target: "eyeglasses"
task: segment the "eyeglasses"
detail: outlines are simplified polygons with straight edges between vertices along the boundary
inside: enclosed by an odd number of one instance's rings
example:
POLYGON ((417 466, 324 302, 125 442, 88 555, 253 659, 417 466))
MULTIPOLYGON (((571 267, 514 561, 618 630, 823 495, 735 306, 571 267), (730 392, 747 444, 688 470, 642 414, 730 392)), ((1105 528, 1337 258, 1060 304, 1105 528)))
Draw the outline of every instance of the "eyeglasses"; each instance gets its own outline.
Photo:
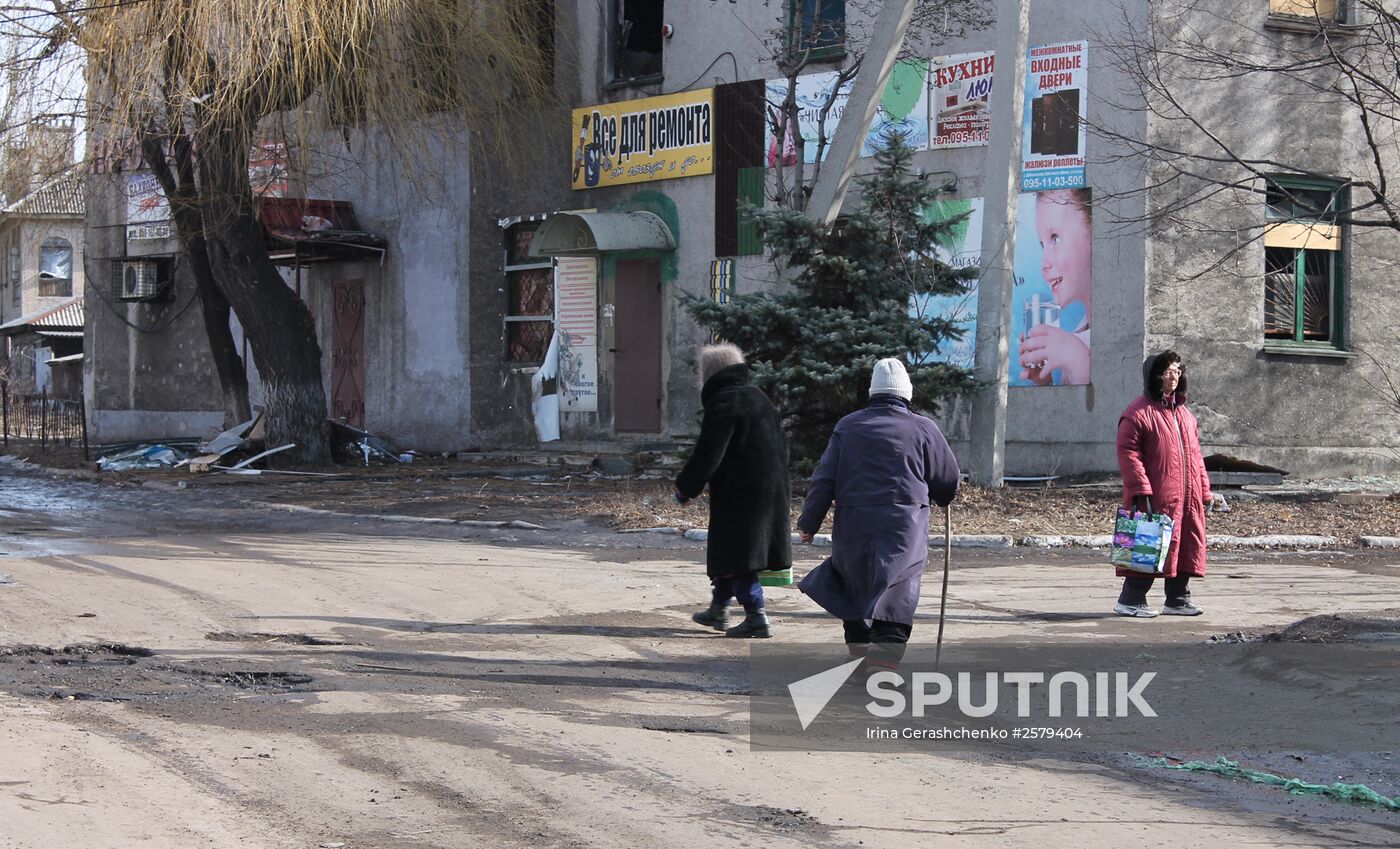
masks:
POLYGON ((1171 375, 1179 376, 1185 373, 1185 367, 1180 365, 1173 365, 1166 369, 1163 373, 1164 376, 1171 375))

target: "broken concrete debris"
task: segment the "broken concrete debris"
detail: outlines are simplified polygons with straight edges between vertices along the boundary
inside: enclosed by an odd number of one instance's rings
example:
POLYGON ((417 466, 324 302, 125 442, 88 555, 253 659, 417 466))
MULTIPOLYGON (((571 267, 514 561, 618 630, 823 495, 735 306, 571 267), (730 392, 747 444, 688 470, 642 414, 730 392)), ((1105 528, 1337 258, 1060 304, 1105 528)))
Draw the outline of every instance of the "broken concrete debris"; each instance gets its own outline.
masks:
POLYGON ((199 446, 200 455, 189 459, 190 472, 206 472, 225 456, 248 446, 253 441, 252 436, 263 418, 263 412, 259 411, 253 418, 221 433, 209 441, 199 446))

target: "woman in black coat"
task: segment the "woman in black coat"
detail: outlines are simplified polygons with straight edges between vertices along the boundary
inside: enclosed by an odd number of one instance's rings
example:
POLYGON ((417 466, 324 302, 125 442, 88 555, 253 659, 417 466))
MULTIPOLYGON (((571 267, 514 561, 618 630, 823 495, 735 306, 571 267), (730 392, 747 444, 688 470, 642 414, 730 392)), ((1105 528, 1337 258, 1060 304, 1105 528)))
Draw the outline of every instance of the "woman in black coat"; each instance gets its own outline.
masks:
POLYGON ((782 432, 780 414, 764 393, 749 382, 749 369, 736 345, 724 344, 703 347, 699 359, 704 413, 700 435, 691 457, 676 479, 676 498, 682 504, 698 496, 708 483, 710 490, 710 519, 707 543, 707 572, 713 586, 711 607, 692 616, 695 622, 736 637, 771 637, 771 627, 765 612, 760 572, 770 584, 791 583, 790 490, 787 444, 782 432), (727 607, 734 597, 743 605, 747 617, 740 625, 728 628, 727 607))

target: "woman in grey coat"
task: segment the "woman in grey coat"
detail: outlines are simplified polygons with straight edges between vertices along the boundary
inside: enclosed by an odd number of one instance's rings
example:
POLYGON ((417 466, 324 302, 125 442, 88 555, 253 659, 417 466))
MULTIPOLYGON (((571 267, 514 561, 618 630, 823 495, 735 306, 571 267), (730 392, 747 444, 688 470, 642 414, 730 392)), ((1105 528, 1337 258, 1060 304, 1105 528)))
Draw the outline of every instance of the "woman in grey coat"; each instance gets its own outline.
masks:
POLYGON ((798 588, 844 623, 847 644, 904 643, 909 640, 928 552, 927 544, 931 502, 947 507, 956 495, 961 470, 940 429, 931 420, 911 411, 912 385, 900 359, 881 359, 873 370, 868 407, 839 421, 810 483, 803 511, 796 525, 804 542, 810 542, 834 501, 833 555, 804 578, 798 588))

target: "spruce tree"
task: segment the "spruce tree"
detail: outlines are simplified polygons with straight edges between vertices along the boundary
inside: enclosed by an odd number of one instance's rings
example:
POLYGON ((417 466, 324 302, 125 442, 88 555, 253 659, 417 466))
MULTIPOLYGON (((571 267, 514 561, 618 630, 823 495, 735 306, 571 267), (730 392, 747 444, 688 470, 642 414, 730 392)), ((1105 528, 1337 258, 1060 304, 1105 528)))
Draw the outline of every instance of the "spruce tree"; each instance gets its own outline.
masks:
POLYGON ((964 331, 942 317, 910 315, 911 298, 918 294, 951 295, 967 292, 967 280, 978 275, 978 269, 953 269, 936 258, 935 247, 959 221, 936 220, 929 212, 937 191, 911 173, 913 152, 901 133, 890 133, 876 156, 877 169, 863 182, 858 209, 829 229, 799 211, 783 208, 749 208, 765 247, 780 271, 781 291, 735 296, 725 304, 687 295, 687 307, 699 324, 743 349, 753 369, 754 380, 781 410, 790 439, 793 465, 804 472, 816 464, 838 419, 866 405, 872 364, 885 356, 904 359, 914 388, 914 407, 935 414, 941 402, 974 386, 970 371, 943 363, 928 362, 927 355, 944 339, 958 339, 964 331))

